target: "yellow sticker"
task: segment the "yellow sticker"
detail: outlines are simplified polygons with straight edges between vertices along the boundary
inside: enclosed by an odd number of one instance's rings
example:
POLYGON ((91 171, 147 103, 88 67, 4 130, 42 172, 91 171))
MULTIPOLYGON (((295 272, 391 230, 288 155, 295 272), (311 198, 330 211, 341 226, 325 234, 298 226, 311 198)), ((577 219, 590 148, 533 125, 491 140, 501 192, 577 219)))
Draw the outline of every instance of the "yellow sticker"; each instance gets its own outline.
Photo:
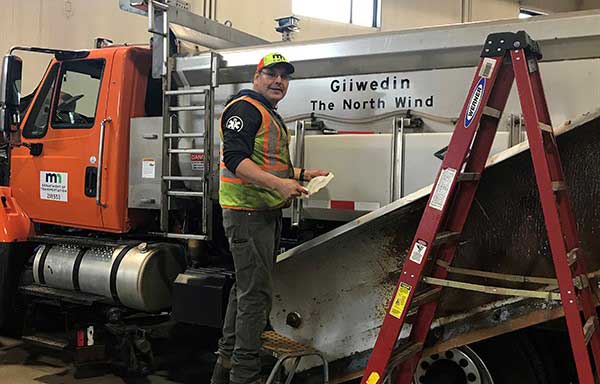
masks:
POLYGON ((366 384, 376 384, 379 382, 380 376, 377 372, 372 372, 369 376, 366 382, 366 384))
POLYGON ((390 310, 390 315, 400 319, 405 307, 410 291, 412 287, 404 283, 400 283, 400 285, 397 291, 390 310))

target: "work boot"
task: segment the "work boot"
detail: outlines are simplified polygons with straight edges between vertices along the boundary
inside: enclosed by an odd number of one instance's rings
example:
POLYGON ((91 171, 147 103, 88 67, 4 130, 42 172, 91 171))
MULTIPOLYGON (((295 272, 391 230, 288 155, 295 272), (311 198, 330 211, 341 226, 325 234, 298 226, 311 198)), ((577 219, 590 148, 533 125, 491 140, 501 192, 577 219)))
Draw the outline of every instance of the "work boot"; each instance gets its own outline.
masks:
POLYGON ((210 384, 229 384, 229 380, 231 368, 231 363, 230 359, 219 355, 219 356, 215 365, 210 384))

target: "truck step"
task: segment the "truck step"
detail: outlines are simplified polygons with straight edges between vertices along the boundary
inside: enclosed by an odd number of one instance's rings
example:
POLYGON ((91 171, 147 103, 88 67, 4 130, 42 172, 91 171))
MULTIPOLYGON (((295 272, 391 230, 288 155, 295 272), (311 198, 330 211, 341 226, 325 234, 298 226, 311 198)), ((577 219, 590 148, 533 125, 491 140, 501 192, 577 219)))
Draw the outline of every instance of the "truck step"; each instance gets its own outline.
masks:
POLYGON ((25 344, 41 347, 48 348, 53 350, 62 351, 66 350, 69 345, 68 340, 53 336, 39 334, 41 335, 35 335, 23 336, 22 339, 25 344))

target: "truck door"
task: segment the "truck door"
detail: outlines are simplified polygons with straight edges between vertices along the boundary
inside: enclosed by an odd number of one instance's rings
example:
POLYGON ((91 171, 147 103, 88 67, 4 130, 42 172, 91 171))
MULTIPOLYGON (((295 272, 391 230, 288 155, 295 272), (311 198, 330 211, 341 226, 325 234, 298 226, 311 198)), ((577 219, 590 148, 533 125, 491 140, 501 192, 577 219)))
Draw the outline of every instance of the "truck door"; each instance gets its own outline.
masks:
POLYGON ((103 228, 102 208, 96 201, 96 181, 98 170, 100 126, 106 115, 107 96, 110 70, 110 60, 92 55, 83 59, 56 61, 52 63, 22 124, 22 141, 26 145, 13 150, 11 162, 11 185, 14 194, 23 208, 34 221, 46 223, 99 230, 103 228))

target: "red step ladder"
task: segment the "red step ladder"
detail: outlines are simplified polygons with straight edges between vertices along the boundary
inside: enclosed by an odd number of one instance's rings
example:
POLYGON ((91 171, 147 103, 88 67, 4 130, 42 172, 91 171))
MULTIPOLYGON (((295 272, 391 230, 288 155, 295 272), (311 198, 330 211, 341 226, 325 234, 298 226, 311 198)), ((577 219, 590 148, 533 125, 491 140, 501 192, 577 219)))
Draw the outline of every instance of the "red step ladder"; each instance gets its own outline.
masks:
POLYGON ((428 259, 438 260, 431 269, 431 277, 445 279, 448 272, 443 266, 451 263, 456 252, 459 237, 462 231, 495 136, 499 120, 506 103, 514 78, 517 86, 551 250, 570 339, 580 384, 594 384, 594 375, 588 346, 590 342, 595 369, 600 369, 600 333, 595 332, 598 325, 593 295, 587 278, 585 261, 581 252, 574 217, 545 98, 538 65, 541 54, 537 44, 523 31, 516 33, 498 33, 487 36, 476 73, 419 225, 363 377, 361 384, 377 384, 382 382, 388 366, 394 365, 390 358, 411 304, 418 309, 404 353, 404 361, 397 366, 395 384, 410 384, 437 307, 437 300, 420 304, 413 298, 428 259), (583 322, 578 305, 582 308, 584 318, 583 322))

